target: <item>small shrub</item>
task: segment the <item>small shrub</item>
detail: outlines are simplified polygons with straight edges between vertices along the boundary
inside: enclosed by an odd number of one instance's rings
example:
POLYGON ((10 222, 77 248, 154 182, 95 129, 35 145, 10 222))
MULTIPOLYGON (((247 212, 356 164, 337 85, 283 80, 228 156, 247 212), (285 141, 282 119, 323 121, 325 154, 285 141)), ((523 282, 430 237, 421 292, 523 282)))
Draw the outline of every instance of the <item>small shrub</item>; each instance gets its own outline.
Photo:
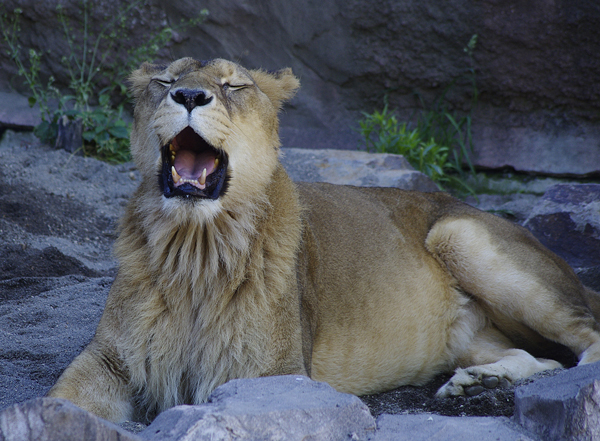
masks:
POLYGON ((359 130, 365 141, 367 150, 382 153, 391 153, 403 155, 413 167, 430 177, 440 187, 449 186, 462 188, 470 192, 469 188, 460 178, 461 169, 457 167, 456 162, 452 161, 450 155, 450 147, 439 143, 432 136, 427 140, 417 127, 411 130, 406 122, 400 123, 395 115, 388 110, 387 103, 381 111, 375 111, 371 114, 363 113, 364 119, 359 121, 359 130))
POLYGON ((17 38, 20 31, 19 20, 22 10, 17 8, 10 17, 4 11, 0 16, 0 28, 10 56, 17 65, 19 76, 23 77, 31 92, 29 99, 30 106, 39 105, 42 121, 33 131, 43 142, 52 143, 56 140, 59 120, 65 116, 71 120, 81 119, 83 128, 84 152, 110 162, 121 162, 129 160, 129 125, 123 120, 124 106, 130 97, 123 79, 143 62, 153 59, 161 48, 166 46, 173 32, 200 24, 208 14, 208 10, 202 10, 197 17, 181 22, 177 27, 165 27, 149 37, 144 44, 128 51, 124 59, 108 62, 108 56, 120 41, 127 39, 127 12, 144 1, 140 0, 131 3, 116 12, 114 18, 107 23, 95 37, 89 27, 90 1, 82 0, 83 29, 74 30, 59 3, 56 13, 64 31, 64 36, 69 49, 69 54, 61 58, 61 62, 68 72, 70 80, 68 87, 70 94, 63 95, 54 85, 55 79, 51 76, 44 85, 40 77, 41 54, 30 48, 28 62, 23 61, 21 47, 17 38), (102 80, 110 85, 101 88, 102 80))

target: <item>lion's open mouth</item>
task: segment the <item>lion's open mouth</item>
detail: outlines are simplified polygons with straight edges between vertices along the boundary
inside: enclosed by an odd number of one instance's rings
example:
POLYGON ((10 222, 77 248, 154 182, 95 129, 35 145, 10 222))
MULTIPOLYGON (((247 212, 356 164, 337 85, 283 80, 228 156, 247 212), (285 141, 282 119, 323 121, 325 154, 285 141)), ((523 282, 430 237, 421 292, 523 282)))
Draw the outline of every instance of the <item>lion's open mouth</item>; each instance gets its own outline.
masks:
POLYGON ((227 184, 227 173, 228 159, 225 153, 214 148, 191 128, 187 127, 162 148, 162 169, 160 177, 160 184, 164 192, 164 196, 168 198, 176 196, 191 196, 210 199, 217 199, 225 192, 227 184))

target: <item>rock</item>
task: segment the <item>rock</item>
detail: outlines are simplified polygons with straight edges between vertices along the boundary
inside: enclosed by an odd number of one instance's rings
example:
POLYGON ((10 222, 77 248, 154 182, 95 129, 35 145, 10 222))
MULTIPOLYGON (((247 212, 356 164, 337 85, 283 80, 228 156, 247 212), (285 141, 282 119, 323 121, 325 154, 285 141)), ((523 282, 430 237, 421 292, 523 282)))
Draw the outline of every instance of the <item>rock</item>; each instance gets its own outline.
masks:
POLYGON ((369 441, 396 441, 400 439, 409 439, 413 441, 448 441, 453 440, 504 441, 512 440, 525 441, 532 441, 536 438, 530 437, 527 432, 507 418, 503 417, 496 418, 484 417, 466 417, 460 418, 443 416, 431 414, 419 414, 417 415, 382 415, 377 420, 377 432, 369 436, 369 441))
POLYGON ((0 414, 0 441, 97 441, 142 441, 140 438, 115 425, 77 407, 66 400, 50 398, 40 398, 11 406, 0 414))
POLYGON ((474 175, 466 175, 465 183, 475 190, 476 195, 467 196, 464 200, 469 204, 481 210, 490 212, 511 220, 521 225, 527 220, 534 206, 538 204, 540 197, 551 187, 565 181, 557 178, 543 177, 535 178, 516 176, 512 173, 488 174, 478 173, 474 175))
POLYGON ((136 434, 144 430, 147 426, 144 424, 139 422, 133 421, 125 421, 118 424, 119 426, 120 427, 128 431, 136 434))
POLYGON ((560 184, 549 188, 537 205, 533 209, 524 225, 547 247, 559 255, 575 268, 587 268, 600 266, 600 184, 560 184))
POLYGON ((598 145, 600 139, 600 128, 597 122, 581 121, 560 121, 560 127, 545 127, 554 123, 547 121, 542 129, 538 127, 539 123, 528 124, 524 117, 512 118, 507 115, 486 120, 484 115, 475 114, 476 123, 473 130, 474 138, 474 153, 472 159, 475 164, 484 169, 502 169, 511 168, 519 171, 538 174, 562 176, 577 175, 584 176, 597 173, 600 169, 600 157, 598 148, 593 146, 594 142, 598 145))
MULTIPOLYGON (((518 170, 578 174, 600 170, 598 117, 600 85, 600 63, 595 56, 600 45, 600 36, 589 37, 600 22, 600 12, 590 1, 567 6, 544 0, 537 0, 526 6, 507 1, 410 1, 379 0, 321 1, 308 8, 293 2, 273 7, 236 0, 209 0, 203 4, 211 14, 202 26, 188 32, 189 39, 172 47, 177 56, 199 53, 205 58, 219 56, 239 60, 246 66, 274 69, 289 65, 300 76, 303 87, 282 118, 282 135, 286 147, 355 149, 360 137, 354 131, 362 112, 383 107, 384 96, 406 121, 421 107, 416 91, 430 109, 454 79, 459 79, 447 95, 450 109, 469 110, 473 89, 466 73, 470 67, 476 70, 480 102, 474 112, 475 164, 496 167, 509 164, 518 170), (473 33, 478 35, 473 65, 463 50, 473 33)), ((190 0, 177 0, 164 7, 172 23, 188 16, 195 3, 190 0)))
POLYGON ((197 406, 178 406, 161 413, 139 436, 148 441, 205 440, 303 440, 307 439, 332 440, 365 440, 368 433, 375 431, 375 423, 366 406, 355 396, 338 392, 325 383, 316 382, 302 376, 281 376, 253 379, 233 380, 217 388, 210 396, 208 404, 197 406))
POLYGON ((592 364, 574 367, 553 377, 541 379, 528 385, 517 388, 515 395, 515 420, 528 430, 538 435, 543 440, 562 440, 566 439, 587 440, 593 440, 600 439, 600 361, 592 364))
POLYGON ((438 187, 428 177, 414 169, 403 156, 391 154, 376 154, 360 151, 348 151, 328 149, 319 150, 311 149, 283 148, 281 161, 293 181, 316 182, 326 182, 334 184, 365 186, 395 187, 407 190, 432 191, 439 191, 438 187))
POLYGON ((4 92, 0 91, 0 127, 23 130, 31 130, 41 122, 39 106, 30 107, 28 103, 28 99, 22 95, 14 92, 4 92))

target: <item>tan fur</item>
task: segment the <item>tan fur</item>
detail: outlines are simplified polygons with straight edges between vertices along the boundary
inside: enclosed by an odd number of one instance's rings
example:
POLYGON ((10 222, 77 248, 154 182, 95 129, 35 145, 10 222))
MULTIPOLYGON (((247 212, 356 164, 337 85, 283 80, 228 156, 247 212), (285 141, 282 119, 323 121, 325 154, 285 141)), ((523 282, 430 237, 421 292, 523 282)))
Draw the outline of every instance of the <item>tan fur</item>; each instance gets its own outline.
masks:
POLYGON ((559 364, 553 360, 536 359, 526 351, 553 341, 566 345, 585 363, 600 360, 600 335, 589 305, 598 306, 597 294, 583 287, 571 269, 521 228, 470 207, 442 193, 427 194, 390 189, 292 183, 279 162, 278 112, 283 102, 291 98, 300 84, 289 69, 274 73, 247 70, 231 62, 216 60, 203 64, 191 59, 181 59, 168 66, 144 65, 130 76, 136 103, 131 151, 144 180, 129 204, 116 246, 120 266, 94 339, 67 369, 48 395, 61 397, 114 422, 134 417, 140 410, 149 416, 179 403, 203 403, 214 388, 232 378, 285 374, 308 374, 345 392, 364 394, 390 389, 405 384, 421 385, 437 374, 457 369, 453 378, 439 390, 439 396, 460 395, 482 385, 505 384, 559 364), (164 196, 156 178, 162 171, 161 150, 187 126, 228 158, 228 189, 215 199, 164 196), (202 91, 204 100, 191 110, 175 99, 178 90, 202 91))

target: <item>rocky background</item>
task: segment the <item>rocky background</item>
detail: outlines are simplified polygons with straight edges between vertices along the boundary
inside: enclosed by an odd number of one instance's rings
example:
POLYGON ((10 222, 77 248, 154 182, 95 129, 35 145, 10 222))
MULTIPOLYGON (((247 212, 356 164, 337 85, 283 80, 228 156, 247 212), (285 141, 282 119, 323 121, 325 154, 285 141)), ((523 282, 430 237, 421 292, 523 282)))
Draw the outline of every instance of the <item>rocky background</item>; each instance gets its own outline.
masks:
MULTIPOLYGON (((473 87, 464 75, 470 67, 475 70, 480 99, 474 110, 475 163, 484 168, 510 167, 522 171, 560 175, 588 175, 600 172, 600 60, 597 56, 600 45, 600 4, 592 0, 563 1, 547 0, 516 1, 512 0, 307 0, 300 2, 281 2, 274 0, 174 0, 167 2, 152 1, 135 6, 126 16, 133 35, 110 50, 112 57, 119 58, 159 27, 168 24, 172 26, 206 8, 210 14, 207 21, 196 28, 173 34, 169 47, 157 54, 157 61, 187 56, 203 59, 222 57, 238 61, 250 68, 278 69, 289 65, 301 79, 302 89, 282 118, 283 143, 290 147, 355 149, 360 141, 354 129, 361 112, 383 107, 384 95, 405 119, 420 105, 415 93, 420 94, 428 105, 457 79, 448 96, 455 109, 466 111, 471 107, 473 87), (463 50, 473 34, 479 35, 472 62, 463 50)), ((7 11, 21 7, 21 44, 47 54, 42 65, 46 75, 53 74, 59 86, 68 84, 68 75, 59 60, 68 53, 61 26, 56 17, 55 6, 61 3, 74 28, 83 29, 80 0, 4 0, 2 6, 7 11)), ((4 51, 0 51, 0 91, 24 90, 15 67, 4 51)), ((90 27, 97 32, 123 3, 117 0, 97 0, 90 27)))

